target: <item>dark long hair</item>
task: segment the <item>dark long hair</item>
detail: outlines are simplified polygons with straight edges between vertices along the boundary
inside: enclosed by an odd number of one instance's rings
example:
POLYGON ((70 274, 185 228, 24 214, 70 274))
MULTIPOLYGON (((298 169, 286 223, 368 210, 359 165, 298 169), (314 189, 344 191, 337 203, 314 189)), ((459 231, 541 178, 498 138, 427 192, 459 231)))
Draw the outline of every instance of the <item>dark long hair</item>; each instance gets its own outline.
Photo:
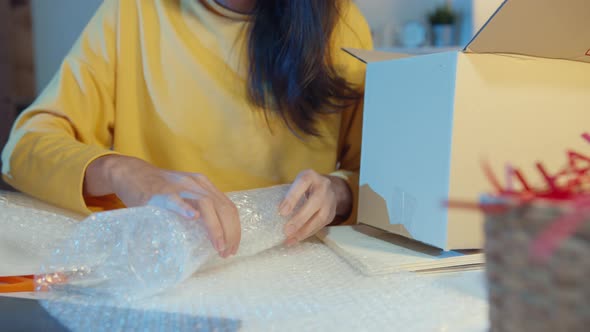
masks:
POLYGON ((248 91, 250 100, 254 105, 279 115, 292 132, 316 136, 320 135, 315 125, 318 115, 341 111, 353 104, 361 97, 361 92, 339 75, 333 65, 330 50, 332 34, 340 17, 340 5, 348 0, 257 0, 253 14, 253 20, 249 36, 249 72, 248 91))

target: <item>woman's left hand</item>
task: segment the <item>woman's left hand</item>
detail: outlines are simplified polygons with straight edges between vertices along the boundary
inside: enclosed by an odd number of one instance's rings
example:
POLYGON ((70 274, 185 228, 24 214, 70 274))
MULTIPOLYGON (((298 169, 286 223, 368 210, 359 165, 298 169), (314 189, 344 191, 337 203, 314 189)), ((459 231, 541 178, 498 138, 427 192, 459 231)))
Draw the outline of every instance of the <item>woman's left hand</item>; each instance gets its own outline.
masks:
POLYGON ((286 216, 291 214, 300 200, 305 197, 307 198, 303 206, 296 212, 285 226, 286 244, 291 245, 304 240, 313 235, 326 226, 333 222, 336 216, 347 216, 350 212, 352 205, 352 195, 347 183, 342 179, 338 177, 322 175, 312 170, 308 170, 300 173, 292 185, 287 194, 285 199, 278 208, 281 215, 286 216))

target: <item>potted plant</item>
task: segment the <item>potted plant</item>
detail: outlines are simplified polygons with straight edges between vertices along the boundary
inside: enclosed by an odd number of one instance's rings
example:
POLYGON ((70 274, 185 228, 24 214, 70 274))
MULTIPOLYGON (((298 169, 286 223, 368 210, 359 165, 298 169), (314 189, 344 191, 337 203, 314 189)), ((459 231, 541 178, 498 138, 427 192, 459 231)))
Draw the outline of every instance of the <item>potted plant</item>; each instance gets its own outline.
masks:
POLYGON ((433 12, 429 14, 428 18, 432 28, 433 45, 437 47, 446 47, 454 45, 454 37, 455 35, 454 26, 457 17, 450 4, 448 2, 447 4, 437 7, 433 12))

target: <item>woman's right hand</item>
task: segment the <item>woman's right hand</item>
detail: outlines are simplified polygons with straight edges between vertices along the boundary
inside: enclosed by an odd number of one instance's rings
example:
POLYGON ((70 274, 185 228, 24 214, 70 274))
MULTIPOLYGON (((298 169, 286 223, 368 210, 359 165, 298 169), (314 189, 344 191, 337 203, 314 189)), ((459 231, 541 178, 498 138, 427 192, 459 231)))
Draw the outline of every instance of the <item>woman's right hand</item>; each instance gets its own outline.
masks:
POLYGON ((174 212, 188 219, 202 221, 207 230, 209 238, 216 249, 222 257, 229 257, 237 252, 241 236, 241 229, 237 208, 229 198, 220 191, 203 174, 178 172, 160 169, 140 159, 116 155, 109 155, 95 160, 87 168, 84 184, 84 194, 88 196, 102 196, 115 193, 127 207, 134 207, 148 205, 154 205, 174 212))

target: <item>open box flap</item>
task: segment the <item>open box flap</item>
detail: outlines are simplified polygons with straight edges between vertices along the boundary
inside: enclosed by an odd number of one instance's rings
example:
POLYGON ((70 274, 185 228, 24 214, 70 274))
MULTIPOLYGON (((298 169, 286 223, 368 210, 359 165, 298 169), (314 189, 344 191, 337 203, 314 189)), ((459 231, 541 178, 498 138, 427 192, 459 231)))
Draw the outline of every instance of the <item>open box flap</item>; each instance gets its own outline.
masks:
POLYGON ((506 0, 502 5, 466 47, 464 51, 472 53, 494 53, 517 54, 538 57, 590 62, 590 1, 586 0, 506 0))
POLYGON ((351 48, 343 48, 342 50, 356 58, 364 63, 369 63, 385 61, 404 58, 411 57, 411 55, 399 53, 387 52, 380 51, 359 49, 351 48))

